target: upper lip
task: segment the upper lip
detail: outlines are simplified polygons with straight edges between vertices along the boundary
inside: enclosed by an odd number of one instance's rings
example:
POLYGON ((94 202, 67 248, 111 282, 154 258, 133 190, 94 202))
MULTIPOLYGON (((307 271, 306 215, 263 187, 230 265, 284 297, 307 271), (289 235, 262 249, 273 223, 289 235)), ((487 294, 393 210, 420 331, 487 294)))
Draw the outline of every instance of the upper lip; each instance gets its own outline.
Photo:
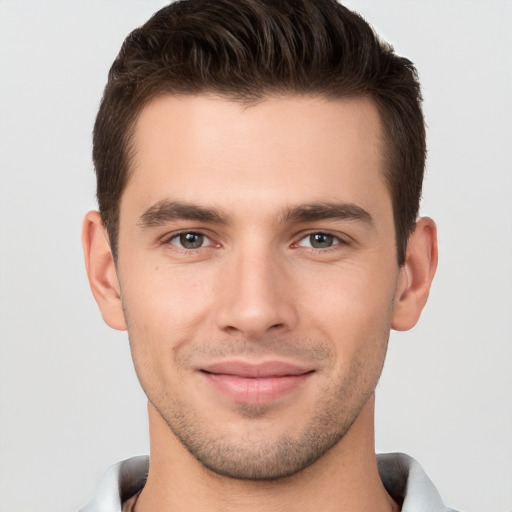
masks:
POLYGON ((281 361, 267 361, 256 363, 252 363, 241 361, 226 361, 214 363, 201 367, 200 370, 208 373, 230 375, 245 378, 265 378, 291 376, 296 376, 311 372, 313 369, 281 361))

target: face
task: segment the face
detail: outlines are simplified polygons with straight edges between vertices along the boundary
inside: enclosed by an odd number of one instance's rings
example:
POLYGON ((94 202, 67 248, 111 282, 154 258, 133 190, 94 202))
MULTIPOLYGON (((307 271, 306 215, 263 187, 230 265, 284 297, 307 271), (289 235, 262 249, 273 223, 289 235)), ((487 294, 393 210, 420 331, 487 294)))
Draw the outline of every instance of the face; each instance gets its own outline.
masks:
POLYGON ((396 258, 392 205, 384 180, 380 125, 377 110, 369 99, 330 100, 310 97, 270 97, 250 107, 212 95, 159 98, 145 108, 135 126, 133 171, 120 205, 119 256, 117 274, 136 372, 153 407, 187 449, 208 468, 220 474, 241 478, 275 478, 295 473, 321 457, 341 440, 372 396, 381 371, 401 277, 396 258))

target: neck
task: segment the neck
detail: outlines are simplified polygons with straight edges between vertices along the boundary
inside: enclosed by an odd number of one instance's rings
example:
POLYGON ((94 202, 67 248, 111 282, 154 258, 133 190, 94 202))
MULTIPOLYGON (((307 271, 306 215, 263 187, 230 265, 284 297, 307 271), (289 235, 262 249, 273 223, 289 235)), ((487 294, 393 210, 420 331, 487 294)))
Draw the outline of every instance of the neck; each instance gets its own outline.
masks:
POLYGON ((220 510, 227 512, 243 510, 247 512, 260 511, 304 512, 321 510, 325 512, 344 510, 354 512, 397 512, 398 508, 384 488, 378 473, 374 449, 373 419, 374 401, 373 395, 366 404, 357 419, 341 441, 314 463, 295 475, 273 481, 259 481, 239 480, 218 475, 204 468, 179 442, 154 408, 149 406, 151 448, 150 459, 150 469, 147 482, 137 502, 136 512, 187 512, 191 510, 220 510))

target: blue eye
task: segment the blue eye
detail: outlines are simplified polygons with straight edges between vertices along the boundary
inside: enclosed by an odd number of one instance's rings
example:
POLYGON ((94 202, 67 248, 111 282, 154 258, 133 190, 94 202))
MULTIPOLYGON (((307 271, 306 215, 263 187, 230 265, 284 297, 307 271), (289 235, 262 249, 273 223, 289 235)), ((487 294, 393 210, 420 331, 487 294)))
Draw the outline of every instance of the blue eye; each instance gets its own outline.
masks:
POLYGON ((190 232, 185 232, 174 236, 169 242, 182 248, 191 250, 200 248, 206 245, 210 240, 204 235, 200 233, 190 232))
POLYGON ((302 239, 297 245, 305 247, 310 247, 316 249, 327 249, 332 247, 340 242, 338 238, 333 235, 326 233, 319 232, 315 233, 312 233, 302 239))

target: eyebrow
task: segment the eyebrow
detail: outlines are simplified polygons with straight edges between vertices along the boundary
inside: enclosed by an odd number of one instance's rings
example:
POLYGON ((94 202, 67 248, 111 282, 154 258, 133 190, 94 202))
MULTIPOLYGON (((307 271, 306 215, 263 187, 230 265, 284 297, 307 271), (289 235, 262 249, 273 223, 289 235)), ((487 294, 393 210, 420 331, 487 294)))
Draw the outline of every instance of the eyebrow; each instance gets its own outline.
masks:
POLYGON ((286 211, 283 216, 284 220, 292 223, 307 222, 311 222, 321 220, 340 220, 359 221, 372 226, 373 220, 369 212, 359 206, 352 203, 339 203, 324 202, 320 203, 314 203, 298 206, 286 211))
POLYGON ((203 207, 198 205, 176 201, 167 200, 163 200, 156 203, 149 208, 140 216, 138 224, 144 228, 148 228, 157 227, 169 222, 177 220, 191 220, 203 222, 222 224, 227 224, 228 218, 222 213, 216 209, 203 207))
MULTIPOLYGON (((140 216, 138 224, 143 228, 150 228, 157 227, 176 220, 189 220, 226 225, 229 221, 228 216, 219 210, 184 202, 168 200, 161 200, 150 207, 140 216)), ((340 203, 322 202, 320 203, 312 203, 284 209, 283 213, 278 217, 280 222, 297 223, 313 222, 320 220, 340 220, 359 221, 373 226, 373 220, 370 214, 362 208, 352 203, 340 203)))

